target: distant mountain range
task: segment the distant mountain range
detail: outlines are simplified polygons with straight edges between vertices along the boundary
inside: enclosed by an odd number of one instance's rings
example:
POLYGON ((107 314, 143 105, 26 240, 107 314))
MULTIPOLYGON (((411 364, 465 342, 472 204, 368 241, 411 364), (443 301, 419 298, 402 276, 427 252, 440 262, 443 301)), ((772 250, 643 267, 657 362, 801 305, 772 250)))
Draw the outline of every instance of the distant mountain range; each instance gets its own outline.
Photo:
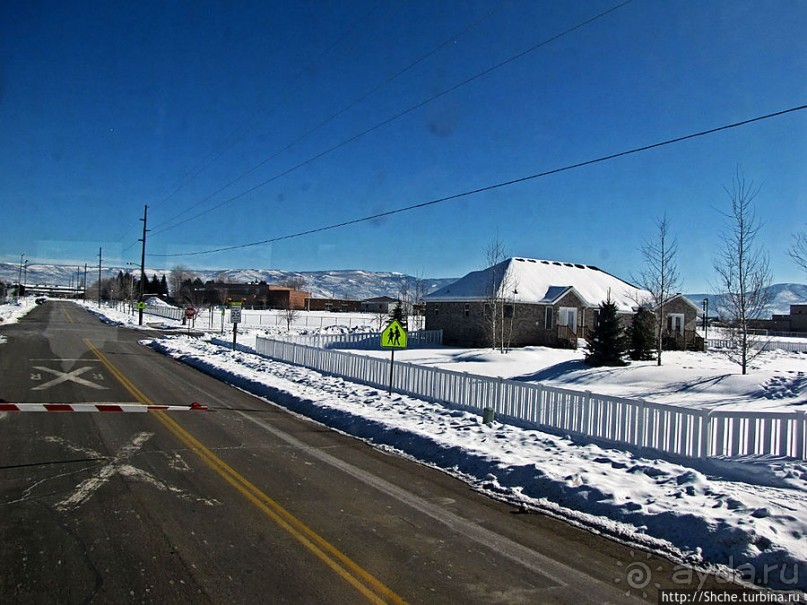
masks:
MULTIPOLYGON (((194 272, 202 281, 217 280, 235 283, 264 282, 274 284, 301 279, 304 283, 303 288, 317 297, 361 300, 381 296, 397 297, 404 283, 408 281, 410 289, 414 288, 415 278, 401 273, 391 272, 374 272, 358 270, 342 270, 307 272, 247 269, 230 269, 218 271, 199 270, 194 272)), ((29 264, 27 270, 26 284, 69 285, 80 283, 84 278, 84 268, 45 264, 29 264)), ((792 303, 807 303, 807 284, 786 283, 771 285, 772 303, 769 307, 769 314, 787 314, 792 303)), ((0 280, 17 283, 20 268, 18 263, 0 262, 0 280)), ((424 294, 429 293, 452 283, 459 278, 423 278, 424 294)), ((716 310, 716 294, 697 293, 685 295, 700 307, 704 298, 709 299, 710 315, 716 310)), ((115 276, 120 271, 132 271, 132 267, 104 267, 101 274, 105 278, 115 276)), ((88 267, 87 281, 90 285, 98 279, 98 269, 88 267)), ((147 276, 167 274, 171 271, 147 269, 147 276)))
MULTIPOLYGON (((772 314, 788 314, 790 311, 790 304, 807 303, 807 285, 803 284, 787 283, 782 284, 775 284, 769 287, 772 299, 767 312, 763 317, 768 317, 772 314)), ((686 294, 686 296, 698 306, 702 306, 702 302, 705 298, 709 300, 709 315, 712 316, 716 315, 717 296, 714 294, 686 294)))
MULTIPOLYGON (((407 282, 410 290, 414 289, 415 277, 395 272, 374 272, 358 270, 342 270, 307 272, 248 269, 211 270, 192 270, 204 282, 214 280, 235 283, 251 283, 264 281, 269 284, 277 284, 293 280, 303 280, 303 290, 311 292, 316 297, 361 300, 382 296, 397 297, 407 282)), ((61 285, 68 286, 84 282, 84 268, 45 264, 28 264, 26 284, 61 285)), ((20 272, 19 264, 0 262, 0 280, 16 283, 20 272)), ((424 294, 429 293, 455 281, 457 278, 422 278, 424 294)), ((104 279, 117 275, 119 271, 139 273, 139 269, 115 267, 103 267, 101 274, 104 279)), ((98 280, 98 268, 87 267, 87 283, 92 284, 98 280)), ((168 277, 170 271, 146 269, 149 280, 155 274, 160 278, 164 273, 168 277)))

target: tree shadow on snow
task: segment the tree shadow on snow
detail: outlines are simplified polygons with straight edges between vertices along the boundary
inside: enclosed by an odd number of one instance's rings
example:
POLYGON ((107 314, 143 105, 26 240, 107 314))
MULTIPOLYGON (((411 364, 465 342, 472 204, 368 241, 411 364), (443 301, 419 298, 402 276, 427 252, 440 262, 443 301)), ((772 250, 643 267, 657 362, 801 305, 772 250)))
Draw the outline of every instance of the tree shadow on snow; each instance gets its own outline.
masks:
POLYGON ((591 369, 591 366, 587 365, 583 360, 568 360, 548 367, 531 374, 526 374, 514 377, 510 380, 525 382, 538 382, 552 380, 556 380, 570 373, 582 370, 591 369))

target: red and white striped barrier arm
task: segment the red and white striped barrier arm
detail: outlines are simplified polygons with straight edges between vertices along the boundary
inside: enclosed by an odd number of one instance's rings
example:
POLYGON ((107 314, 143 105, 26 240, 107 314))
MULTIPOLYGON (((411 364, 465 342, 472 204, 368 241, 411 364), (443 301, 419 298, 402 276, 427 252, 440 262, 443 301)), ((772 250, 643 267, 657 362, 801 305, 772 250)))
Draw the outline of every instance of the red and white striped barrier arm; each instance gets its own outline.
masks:
POLYGON ((195 402, 188 406, 174 405, 144 405, 132 403, 15 403, 1 402, 0 407, 0 412, 134 412, 141 413, 153 411, 187 411, 208 410, 208 406, 195 402))

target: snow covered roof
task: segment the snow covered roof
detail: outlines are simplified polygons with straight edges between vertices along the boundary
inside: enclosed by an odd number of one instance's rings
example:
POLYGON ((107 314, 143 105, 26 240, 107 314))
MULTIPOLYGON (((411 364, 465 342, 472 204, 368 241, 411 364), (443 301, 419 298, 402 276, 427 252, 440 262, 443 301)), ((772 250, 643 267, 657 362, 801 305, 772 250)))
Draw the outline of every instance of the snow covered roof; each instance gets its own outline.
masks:
POLYGON ((427 302, 481 300, 488 298, 496 291, 496 296, 517 302, 526 303, 552 304, 572 289, 588 307, 596 307, 610 297, 620 311, 630 312, 641 302, 649 298, 649 292, 640 289, 594 266, 564 262, 521 258, 514 257, 481 271, 471 272, 459 280, 424 297, 427 302))

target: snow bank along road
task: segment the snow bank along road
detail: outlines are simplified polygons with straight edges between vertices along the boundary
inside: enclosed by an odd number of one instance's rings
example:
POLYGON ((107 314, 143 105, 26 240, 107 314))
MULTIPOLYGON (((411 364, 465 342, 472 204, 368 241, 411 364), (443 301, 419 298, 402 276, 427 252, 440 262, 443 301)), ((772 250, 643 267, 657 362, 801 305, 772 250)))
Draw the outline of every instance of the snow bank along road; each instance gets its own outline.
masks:
POLYGON ((296 416, 137 344, 143 333, 106 326, 78 306, 49 302, 2 331, 5 342, 0 345, 0 398, 10 402, 185 404, 200 400, 212 410, 178 414, 40 413, 0 413, 0 505, 1 509, 0 599, 11 602, 262 602, 333 603, 378 602, 513 603, 656 602, 659 588, 725 586, 696 573, 691 587, 673 580, 674 565, 543 515, 527 514, 478 494, 446 474, 372 448, 362 442, 296 416), (652 584, 631 584, 630 567, 639 563, 654 572, 652 584))

